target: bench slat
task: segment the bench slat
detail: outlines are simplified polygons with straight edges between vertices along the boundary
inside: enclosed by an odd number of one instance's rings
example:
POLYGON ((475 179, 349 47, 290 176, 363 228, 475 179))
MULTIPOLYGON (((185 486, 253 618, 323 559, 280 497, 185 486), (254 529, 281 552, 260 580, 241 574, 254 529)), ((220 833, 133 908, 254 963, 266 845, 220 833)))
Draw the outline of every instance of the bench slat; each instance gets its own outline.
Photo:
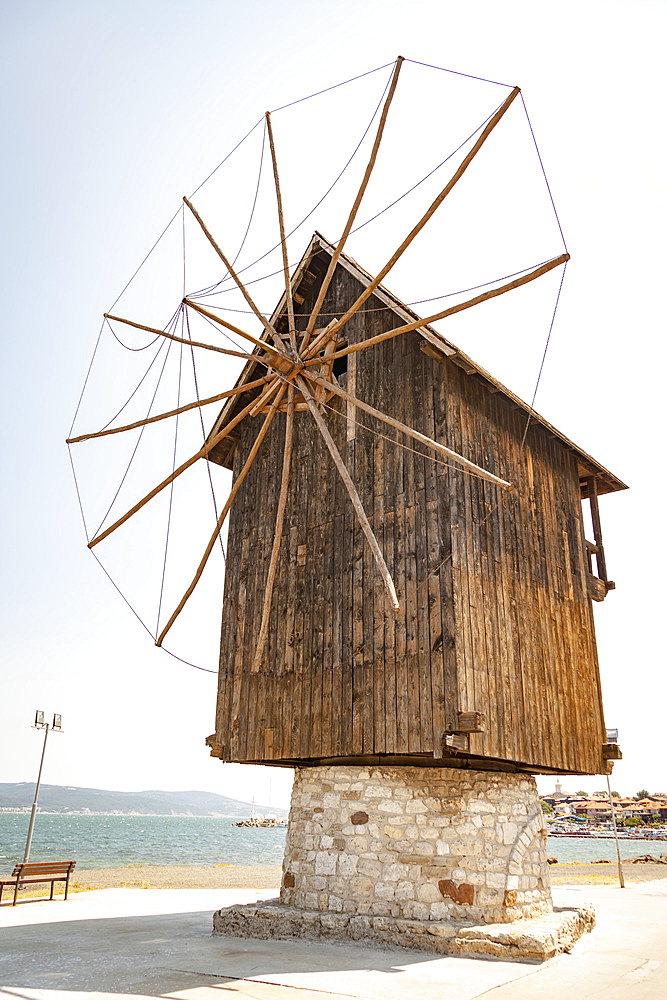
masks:
POLYGON ((21 863, 16 865, 12 876, 62 873, 66 873, 72 870, 75 866, 76 862, 61 863, 21 863))

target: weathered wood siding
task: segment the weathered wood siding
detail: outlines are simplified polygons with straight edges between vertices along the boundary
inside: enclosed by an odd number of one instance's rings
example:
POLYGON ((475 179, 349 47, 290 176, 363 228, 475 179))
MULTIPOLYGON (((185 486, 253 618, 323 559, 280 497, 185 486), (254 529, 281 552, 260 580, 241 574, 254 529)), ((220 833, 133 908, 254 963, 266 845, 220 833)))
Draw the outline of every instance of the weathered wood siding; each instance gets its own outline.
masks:
MULTIPOLYGON (((589 600, 577 460, 569 449, 538 426, 530 427, 522 448, 525 414, 448 359, 436 360, 419 349, 424 340, 413 332, 349 356, 349 370, 340 380, 349 392, 433 437, 516 485, 510 495, 443 462, 395 445, 393 429, 335 399, 324 415, 354 479, 394 579, 401 607, 395 618, 386 603, 382 583, 343 486, 309 413, 297 413, 291 481, 267 645, 260 673, 250 672, 261 616, 267 566, 273 538, 284 437, 284 414, 276 418, 232 509, 223 613, 216 743, 222 759, 241 761, 299 761, 338 757, 440 755, 444 733, 455 728, 459 710, 484 713, 486 731, 470 736, 469 753, 529 767, 591 773, 601 772, 604 733, 591 605, 589 600)), ((373 296, 345 329, 351 343, 398 325, 396 317, 373 296)), ((340 266, 324 304, 324 313, 340 315, 354 300, 362 286, 340 266)), ((236 475, 244 462, 263 417, 243 423, 233 462, 236 475)), ((312 293, 299 310, 307 314, 312 293)))

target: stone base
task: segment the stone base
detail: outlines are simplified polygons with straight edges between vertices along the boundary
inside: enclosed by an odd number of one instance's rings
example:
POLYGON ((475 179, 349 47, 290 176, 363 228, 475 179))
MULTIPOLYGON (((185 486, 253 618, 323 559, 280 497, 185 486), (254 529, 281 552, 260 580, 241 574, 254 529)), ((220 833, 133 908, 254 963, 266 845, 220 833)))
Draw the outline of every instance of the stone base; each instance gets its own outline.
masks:
POLYGON ((499 924, 541 917, 552 909, 546 846, 546 829, 534 779, 528 775, 436 767, 408 767, 333 765, 296 769, 286 842, 280 903, 296 912, 338 913, 343 921, 362 917, 414 922, 418 927, 423 920, 445 926, 459 922, 499 924))
POLYGON ((243 938, 274 939, 317 939, 325 941, 354 942, 419 950, 439 954, 462 955, 541 962, 570 949, 583 934, 592 930, 595 924, 595 914, 592 906, 554 910, 537 918, 519 920, 514 923, 478 923, 463 921, 418 920, 305 910, 283 904, 278 900, 268 900, 256 904, 236 905, 217 911, 213 917, 213 933, 243 938))

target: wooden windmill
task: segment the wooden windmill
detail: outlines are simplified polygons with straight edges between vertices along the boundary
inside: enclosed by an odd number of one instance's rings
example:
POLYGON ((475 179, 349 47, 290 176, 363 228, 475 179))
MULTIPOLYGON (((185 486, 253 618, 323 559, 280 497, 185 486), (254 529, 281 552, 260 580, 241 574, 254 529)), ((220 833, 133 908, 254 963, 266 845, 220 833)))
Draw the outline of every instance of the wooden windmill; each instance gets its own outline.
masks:
MULTIPOLYGON (((614 750, 606 745, 591 607, 612 585, 607 582, 596 497, 625 486, 436 332, 430 324, 537 279, 570 259, 564 253, 520 277, 425 318, 418 317, 382 285, 387 274, 447 197, 520 92, 513 89, 433 203, 373 277, 343 253, 374 166, 403 61, 398 59, 365 174, 337 245, 316 233, 293 274, 288 264, 280 185, 270 115, 266 116, 277 200, 286 293, 268 320, 192 203, 184 201, 263 328, 258 338, 187 297, 180 308, 201 313, 250 345, 242 352, 195 342, 196 347, 246 359, 246 367, 234 388, 152 418, 154 422, 217 399, 226 402, 203 446, 89 544, 96 546, 202 457, 234 471, 232 488, 192 581, 156 640, 159 646, 194 591, 228 514, 230 525, 224 598, 216 732, 206 741, 221 760, 289 765, 339 762, 417 764, 476 762, 475 766, 583 773, 603 773, 614 750), (591 498, 596 534, 594 545, 584 540, 581 497, 591 498)), ((178 341, 177 335, 110 314, 108 319, 178 341)), ((99 433, 118 433, 137 423, 99 433)))

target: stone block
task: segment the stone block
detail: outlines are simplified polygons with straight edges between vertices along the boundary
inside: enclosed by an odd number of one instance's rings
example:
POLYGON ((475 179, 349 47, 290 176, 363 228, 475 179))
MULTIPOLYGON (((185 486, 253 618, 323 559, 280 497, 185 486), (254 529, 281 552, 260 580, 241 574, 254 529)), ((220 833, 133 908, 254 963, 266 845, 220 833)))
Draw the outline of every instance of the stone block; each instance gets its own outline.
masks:
POLYGON ((336 874, 337 866, 339 855, 337 852, 320 851, 316 856, 315 863, 315 875, 332 875, 336 874))
POLYGON ((415 799, 406 801, 405 810, 407 815, 423 814, 428 812, 427 807, 423 801, 418 799, 415 799))
POLYGON ((357 856, 343 853, 338 854, 337 874, 340 876, 347 876, 356 875, 358 868, 359 860, 357 856))
POLYGON ((412 881, 405 880, 398 882, 395 890, 394 897, 397 900, 412 900, 415 896, 415 883, 412 881))
POLYGON ((442 902, 442 896, 436 884, 434 883, 426 882, 417 886, 416 898, 421 902, 429 903, 442 902))
POLYGON ((374 784, 369 783, 365 789, 365 798, 369 799, 376 798, 376 799, 389 798, 392 796, 392 789, 385 784, 373 783, 374 784))
POLYGON ((382 865, 378 861, 365 858, 360 858, 357 863, 357 869, 358 873, 374 877, 379 877, 382 873, 382 865))
POLYGON ((383 881, 392 882, 396 882, 407 879, 411 877, 409 866, 396 863, 384 865, 383 868, 382 875, 383 881))
POLYGON ((403 837, 403 832, 400 828, 393 826, 384 826, 383 832, 387 837, 393 839, 397 839, 403 837))

